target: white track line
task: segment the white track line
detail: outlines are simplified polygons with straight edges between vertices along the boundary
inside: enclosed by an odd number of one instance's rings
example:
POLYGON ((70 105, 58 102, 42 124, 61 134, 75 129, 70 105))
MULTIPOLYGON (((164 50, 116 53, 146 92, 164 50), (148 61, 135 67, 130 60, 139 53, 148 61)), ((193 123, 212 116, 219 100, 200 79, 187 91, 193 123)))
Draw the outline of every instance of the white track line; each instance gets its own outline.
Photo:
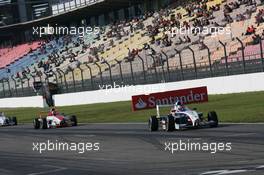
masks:
POLYGON ((49 165, 41 165, 43 166, 52 168, 56 168, 55 169, 46 171, 39 172, 27 174, 30 175, 37 175, 48 174, 57 172, 62 171, 67 169, 67 168, 55 166, 49 165))
POLYGON ((258 166, 257 169, 263 169, 264 167, 264 165, 260 165, 262 166, 258 166))
POLYGON ((226 135, 226 137, 232 137, 243 136, 254 135, 258 133, 239 133, 237 134, 226 135))
POLYGON ((215 171, 210 171, 202 173, 201 175, 210 175, 217 174, 228 170, 217 170, 215 171))
POLYGON ((210 171, 200 174, 203 175, 219 175, 234 174, 246 172, 248 172, 251 170, 219 170, 215 171, 210 171))
POLYGON ((258 166, 253 169, 245 169, 229 170, 221 170, 209 171, 199 174, 202 175, 219 175, 234 174, 248 172, 257 171, 259 169, 263 169, 264 167, 264 165, 259 165, 261 166, 258 166))
MULTIPOLYGON (((81 124, 88 124, 86 125, 90 124, 103 125, 110 125, 114 124, 119 125, 145 125, 149 123, 145 122, 140 122, 136 123, 138 122, 128 123, 129 122, 122 123, 118 123, 119 122, 115 123, 78 123, 81 124)), ((222 122, 224 123, 218 123, 220 124, 224 124, 239 125, 264 125, 264 123, 228 123, 222 122)))

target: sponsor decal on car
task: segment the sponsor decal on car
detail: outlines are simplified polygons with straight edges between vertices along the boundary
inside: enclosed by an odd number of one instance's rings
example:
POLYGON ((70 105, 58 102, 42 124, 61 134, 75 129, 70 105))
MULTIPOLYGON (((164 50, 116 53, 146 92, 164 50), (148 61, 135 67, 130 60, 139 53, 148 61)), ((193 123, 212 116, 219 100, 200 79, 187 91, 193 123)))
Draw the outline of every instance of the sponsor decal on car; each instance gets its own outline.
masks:
POLYGON ((132 107, 133 111, 141 110, 146 109, 151 109, 156 107, 156 105, 164 105, 173 104, 177 101, 181 101, 184 104, 207 102, 208 102, 208 98, 207 87, 203 86, 205 87, 200 87, 185 89, 170 91, 154 93, 146 95, 140 95, 132 96, 132 107))

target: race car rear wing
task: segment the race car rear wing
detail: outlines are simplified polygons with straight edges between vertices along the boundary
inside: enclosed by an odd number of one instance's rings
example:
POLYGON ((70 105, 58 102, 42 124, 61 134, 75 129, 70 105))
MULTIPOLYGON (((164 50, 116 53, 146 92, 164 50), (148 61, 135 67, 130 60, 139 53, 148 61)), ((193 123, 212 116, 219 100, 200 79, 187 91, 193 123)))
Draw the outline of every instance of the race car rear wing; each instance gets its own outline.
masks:
POLYGON ((157 117, 158 118, 160 118, 160 108, 168 107, 172 107, 175 105, 172 104, 168 104, 170 105, 156 105, 157 117))

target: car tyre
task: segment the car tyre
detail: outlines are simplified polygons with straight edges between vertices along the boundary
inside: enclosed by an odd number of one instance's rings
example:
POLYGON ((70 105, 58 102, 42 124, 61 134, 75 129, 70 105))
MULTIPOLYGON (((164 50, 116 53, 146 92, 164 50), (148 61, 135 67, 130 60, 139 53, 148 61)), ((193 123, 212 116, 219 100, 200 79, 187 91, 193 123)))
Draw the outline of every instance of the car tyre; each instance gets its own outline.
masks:
POLYGON ((42 129, 47 129, 48 127, 47 119, 45 118, 43 118, 42 121, 42 129))
POLYGON ((172 115, 168 115, 166 118, 166 131, 169 132, 176 130, 175 129, 175 121, 173 116, 172 115))
POLYGON ((156 116, 151 116, 149 120, 149 130, 152 131, 157 131, 159 126, 158 120, 156 116))
POLYGON ((10 120, 12 120, 10 118, 6 118, 4 122, 7 126, 8 125, 10 124, 10 120))
POLYGON ((34 128, 35 129, 40 129, 40 121, 37 119, 39 118, 35 118, 33 122, 34 128))
POLYGON ((78 122, 77 124, 77 117, 74 115, 70 117, 71 122, 73 123, 72 126, 77 126, 78 122))
POLYGON ((210 127, 217 127, 218 125, 218 117, 216 112, 214 111, 212 111, 208 113, 208 122, 210 123, 210 127))
POLYGON ((17 118, 16 117, 12 117, 12 122, 13 120, 14 125, 17 125, 17 118))
POLYGON ((199 128, 199 126, 198 121, 195 121, 194 123, 194 127, 195 129, 199 128))
POLYGON ((68 126, 67 122, 66 122, 65 118, 63 118, 60 123, 60 127, 64 127, 68 126))

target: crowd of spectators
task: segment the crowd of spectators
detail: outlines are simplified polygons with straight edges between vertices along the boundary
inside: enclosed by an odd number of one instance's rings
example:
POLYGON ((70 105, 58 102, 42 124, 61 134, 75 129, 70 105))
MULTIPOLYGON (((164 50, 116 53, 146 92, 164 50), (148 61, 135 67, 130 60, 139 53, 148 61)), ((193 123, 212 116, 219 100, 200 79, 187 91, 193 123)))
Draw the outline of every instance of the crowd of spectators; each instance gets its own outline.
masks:
MULTIPOLYGON (((28 66, 15 76, 18 78, 24 78, 32 74, 38 75, 42 73, 52 75, 54 69, 59 68, 66 63, 72 63, 79 62, 78 57, 82 54, 88 53, 86 57, 88 63, 92 63, 99 62, 103 63, 106 61, 104 57, 100 57, 100 55, 110 49, 123 40, 130 37, 138 31, 146 31, 146 35, 150 37, 151 40, 144 49, 150 51, 150 55, 155 59, 153 66, 162 66, 166 60, 163 60, 162 54, 156 51, 152 48, 164 48, 175 47, 186 44, 187 45, 193 44, 194 40, 194 37, 198 35, 197 30, 192 29, 192 32, 184 35, 178 34, 174 36, 168 35, 169 32, 174 33, 175 26, 176 28, 183 27, 186 29, 193 27, 203 29, 204 27, 212 25, 215 26, 224 26, 235 21, 244 21, 251 18, 252 15, 257 9, 255 0, 238 0, 224 4, 223 8, 220 7, 220 4, 207 7, 208 0, 202 0, 200 1, 190 1, 183 7, 187 13, 185 14, 178 12, 176 15, 174 12, 175 8, 173 4, 170 6, 157 11, 150 11, 140 15, 131 19, 115 21, 106 27, 101 29, 100 35, 97 35, 96 39, 106 41, 102 43, 96 44, 86 43, 82 38, 74 39, 74 37, 68 36, 48 38, 48 39, 42 42, 39 55, 34 54, 33 50, 30 52, 35 60, 38 60, 37 65, 31 70, 28 66), (224 17, 221 21, 215 21, 214 13, 220 11, 222 8, 224 17), (243 12, 236 13, 237 11, 243 4, 248 8, 243 12), (38 58, 47 53, 47 59, 38 58), (56 48, 55 45, 61 45, 63 49, 56 48), (51 40, 55 40, 56 44, 50 44, 51 40), (190 20, 183 20, 187 15, 190 20), (232 14, 236 11, 235 15, 232 14)), ((251 44, 258 44, 261 38, 264 38, 264 30, 261 36, 256 34, 256 28, 254 25, 250 25, 246 30, 245 35, 252 35, 253 40, 251 44)), ((137 55, 142 51, 135 46, 132 48, 127 47, 127 61, 133 61, 137 55)), ((264 9, 260 9, 255 17, 257 26, 264 22, 264 9)), ((199 36, 197 44, 199 49, 202 50, 206 48, 206 46, 203 41, 203 37, 199 36)))

